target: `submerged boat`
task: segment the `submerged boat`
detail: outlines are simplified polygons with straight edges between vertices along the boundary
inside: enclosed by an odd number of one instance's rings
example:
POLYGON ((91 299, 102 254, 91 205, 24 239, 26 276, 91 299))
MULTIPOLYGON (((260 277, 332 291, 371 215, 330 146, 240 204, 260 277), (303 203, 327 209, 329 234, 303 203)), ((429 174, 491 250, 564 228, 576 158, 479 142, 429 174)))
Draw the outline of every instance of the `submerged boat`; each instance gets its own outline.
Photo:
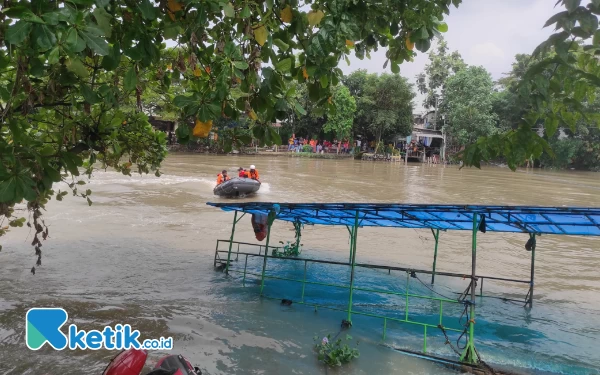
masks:
POLYGON ((248 178, 243 178, 235 177, 215 187, 213 191, 215 195, 226 197, 237 197, 244 196, 255 193, 259 190, 261 184, 259 181, 248 178))

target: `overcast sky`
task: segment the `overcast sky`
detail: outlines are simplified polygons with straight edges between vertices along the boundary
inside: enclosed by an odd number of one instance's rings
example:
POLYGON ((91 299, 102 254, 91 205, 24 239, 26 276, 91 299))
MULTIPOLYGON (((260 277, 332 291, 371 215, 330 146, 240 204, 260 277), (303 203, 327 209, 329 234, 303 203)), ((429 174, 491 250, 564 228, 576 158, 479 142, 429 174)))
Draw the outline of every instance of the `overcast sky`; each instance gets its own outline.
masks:
MULTIPOLYGON (((537 45, 546 39, 553 31, 553 27, 541 28, 547 20, 561 9, 553 8, 557 0, 464 0, 458 8, 452 7, 446 20, 450 30, 444 34, 450 51, 457 50, 468 65, 482 65, 491 73, 494 79, 500 78, 503 73, 510 71, 514 56, 519 53, 531 53, 537 45)), ((371 60, 366 59, 362 61, 351 57, 351 66, 342 61, 339 66, 346 74, 358 69, 365 69, 373 73, 382 73, 385 60, 385 50, 380 50, 371 54, 371 60)), ((400 65, 400 74, 414 83, 414 76, 422 71, 427 63, 427 53, 419 53, 412 63, 406 62, 400 65)), ((421 95, 414 100, 415 113, 423 112, 421 95)), ((386 70, 390 72, 389 65, 386 70)))

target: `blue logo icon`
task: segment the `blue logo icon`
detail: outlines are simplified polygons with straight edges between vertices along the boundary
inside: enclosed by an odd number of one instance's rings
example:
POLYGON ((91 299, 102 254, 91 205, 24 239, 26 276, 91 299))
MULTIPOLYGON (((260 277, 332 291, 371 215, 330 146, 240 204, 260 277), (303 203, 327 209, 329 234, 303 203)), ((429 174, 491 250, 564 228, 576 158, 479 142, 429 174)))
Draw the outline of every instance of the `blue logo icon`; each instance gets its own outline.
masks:
POLYGON ((67 336, 59 330, 66 322, 68 318, 67 312, 61 308, 31 308, 26 315, 26 343, 28 348, 32 350, 39 350, 46 342, 56 350, 61 350, 67 347, 68 343, 67 336))
POLYGON ((131 348, 153 350, 170 350, 174 347, 172 337, 161 337, 157 339, 147 339, 140 342, 140 330, 135 330, 128 324, 117 324, 113 327, 107 325, 101 330, 79 330, 75 324, 69 325, 67 336, 60 329, 68 321, 68 314, 63 308, 32 308, 26 312, 26 346, 32 350, 38 350, 47 343, 55 350, 62 350, 68 347, 72 350, 79 349, 97 350, 102 348, 110 350, 126 350, 131 348))

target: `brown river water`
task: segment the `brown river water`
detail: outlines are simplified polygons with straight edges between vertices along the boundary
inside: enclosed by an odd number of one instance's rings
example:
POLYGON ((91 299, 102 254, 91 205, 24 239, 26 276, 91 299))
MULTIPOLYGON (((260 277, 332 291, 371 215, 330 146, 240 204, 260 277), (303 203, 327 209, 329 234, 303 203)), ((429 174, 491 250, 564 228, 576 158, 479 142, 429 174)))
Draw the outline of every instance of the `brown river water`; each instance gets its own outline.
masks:
MULTIPOLYGON (((449 166, 273 157, 225 157, 179 154, 170 155, 164 164, 162 177, 146 176, 127 177, 111 171, 97 171, 88 186, 93 191, 91 208, 83 199, 67 196, 62 203, 52 200, 44 217, 51 233, 43 248, 43 265, 34 276, 28 271, 35 262, 28 227, 16 229, 1 239, 0 268, 0 374, 100 374, 115 351, 54 351, 47 345, 35 353, 25 347, 25 312, 32 307, 64 307, 79 328, 93 329, 128 322, 146 338, 174 336, 174 352, 182 354, 208 374, 326 374, 313 351, 313 337, 337 333, 343 313, 300 306, 284 307, 272 300, 259 298, 257 288, 243 288, 239 279, 212 270, 216 239, 229 239, 233 215, 208 206, 206 202, 227 201, 212 194, 217 172, 226 167, 233 175, 238 166, 256 165, 264 183, 257 195, 244 201, 446 203, 600 207, 600 174, 567 171, 557 172, 486 167, 481 170, 449 166)), ((532 311, 506 301, 491 299, 481 302, 476 346, 488 363, 526 368, 526 373, 598 374, 600 366, 600 239, 550 235, 537 238, 535 302, 532 311)), ((360 357, 342 369, 327 371, 331 374, 452 374, 450 370, 431 362, 401 354, 381 344, 381 320, 357 317, 350 332, 359 342, 360 357)), ((434 242, 430 231, 424 230, 364 228, 359 230, 357 262, 431 269, 434 242)), ((486 233, 478 236, 478 274, 524 279, 529 278, 529 253, 524 250, 525 234, 486 233)), ((342 227, 306 227, 303 232, 304 257, 348 260, 348 231, 342 227)), ((470 272, 470 233, 449 231, 441 234, 437 270, 461 273, 470 272)), ((422 341, 411 344, 400 325, 389 328, 386 344, 418 350, 422 341)), ((486 285, 490 292, 523 299, 526 288, 499 282, 486 285)), ((272 233, 272 242, 291 240, 294 232, 289 223, 275 223, 272 233)), ((235 240, 256 243, 248 217, 239 222, 235 240)), ((431 354, 451 354, 438 333, 431 333, 431 354)), ((465 289, 466 280, 445 289, 441 277, 435 290, 446 294, 465 289)), ((165 353, 150 352, 149 366, 165 353)))

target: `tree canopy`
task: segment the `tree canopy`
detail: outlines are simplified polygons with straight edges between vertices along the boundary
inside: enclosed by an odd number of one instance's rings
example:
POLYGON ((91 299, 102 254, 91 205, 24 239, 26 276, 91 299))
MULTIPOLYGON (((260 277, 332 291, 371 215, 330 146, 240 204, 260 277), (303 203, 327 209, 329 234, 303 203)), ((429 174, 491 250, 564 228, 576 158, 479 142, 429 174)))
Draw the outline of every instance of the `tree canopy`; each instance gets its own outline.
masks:
POLYGON ((600 124, 600 115, 584 103, 594 101, 600 84, 600 66, 597 61, 600 50, 600 31, 598 27, 598 15, 600 15, 600 1, 593 0, 583 6, 581 0, 561 0, 556 3, 566 8, 550 18, 543 27, 555 26, 555 32, 532 52, 532 57, 535 62, 529 66, 528 62, 519 63, 526 69, 515 90, 519 100, 527 104, 523 115, 511 130, 480 138, 464 150, 462 157, 466 165, 479 166, 481 161, 501 157, 506 160, 510 168, 514 169, 525 160, 531 157, 539 158, 544 152, 551 156, 554 154, 548 141, 561 126, 576 132, 578 122, 584 120, 596 127, 600 124), (538 134, 537 130, 540 125, 544 128, 544 135, 538 134))
POLYGON ((344 83, 349 89, 351 94, 355 97, 357 104, 357 114, 355 120, 355 131, 361 135, 371 134, 379 142, 384 136, 399 135, 407 135, 411 134, 413 121, 412 112, 412 101, 415 95, 407 79, 397 74, 368 74, 363 70, 357 70, 344 78, 344 83))
MULTIPOLYGON (((287 110, 305 111, 285 83, 293 80, 307 84, 310 101, 326 108, 332 94, 331 87, 339 82, 343 72, 336 65, 351 54, 363 59, 379 47, 387 48, 387 62, 393 71, 416 54, 414 50, 427 51, 431 38, 448 28, 442 20, 452 4, 458 5, 460 0, 439 0, 374 3, 360 0, 232 2, 225 0, 70 0, 64 1, 23 0, 5 2, 0 17, 0 200, 0 217, 8 217, 12 226, 23 226, 26 220, 13 218, 13 206, 25 199, 33 215, 36 253, 41 264, 40 236, 47 237, 48 230, 41 218, 43 206, 53 196, 61 200, 65 193, 52 191, 56 182, 66 181, 74 192, 91 202, 91 190, 77 191, 82 166, 90 176, 96 162, 127 174, 134 168, 140 173, 157 172, 166 154, 164 133, 154 133, 141 107, 142 97, 150 86, 159 85, 166 88, 181 80, 186 92, 172 98, 180 120, 195 122, 200 129, 209 129, 215 119, 225 117, 235 120, 243 115, 254 121, 253 135, 266 145, 280 141, 271 123, 287 114, 287 110), (166 50, 167 42, 178 47, 175 53, 166 50)), ((184 144, 192 137, 182 126, 177 138, 184 144)))
POLYGON ((459 71, 447 80, 444 89, 443 111, 446 115, 446 130, 459 145, 463 146, 476 141, 479 137, 492 135, 498 132, 496 115, 492 112, 493 104, 493 82, 489 73, 483 67, 468 67, 459 71))
MULTIPOLYGON (((64 1, 24 0, 5 2, 0 15, 0 213, 13 226, 24 226, 26 220, 13 217, 15 204, 25 201, 32 217, 29 223, 35 230, 33 245, 41 264, 41 239, 48 237, 48 229, 41 218, 44 206, 51 197, 61 200, 67 193, 53 190, 56 182, 65 181, 73 193, 92 203, 90 190, 79 190, 82 171, 90 177, 94 167, 111 167, 126 174, 156 172, 166 154, 165 135, 152 129, 142 107, 142 99, 153 86, 158 91, 180 84, 183 90, 172 99, 174 116, 185 123, 192 122, 204 133, 220 117, 235 120, 245 116, 253 122, 253 136, 266 145, 281 141, 270 124, 294 111, 303 114, 305 110, 288 84, 293 81, 306 85, 309 100, 319 109, 333 110, 332 89, 342 78, 338 63, 353 54, 361 59, 379 48, 386 48, 385 67, 398 74, 400 64, 429 49, 432 39, 448 29, 442 17, 461 0, 415 0, 372 2, 364 0, 320 0, 316 1, 278 0, 232 2, 225 0, 70 0, 64 1), (177 48, 168 50, 166 41, 177 48)), ((600 83, 598 14, 600 2, 595 0, 584 6, 580 0, 560 0, 565 9, 549 19, 545 26, 555 25, 557 31, 532 53, 539 61, 528 68, 516 91, 520 98, 531 101, 515 128, 505 133, 482 137, 466 148, 463 157, 465 164, 478 166, 480 161, 503 156, 513 168, 528 155, 540 156, 543 151, 552 152, 547 141, 533 130, 541 123, 550 137, 562 126, 574 130, 582 119, 596 124, 600 116, 583 102, 592 102, 600 83)), ((394 112, 392 89, 408 85, 394 75, 377 84, 385 104, 371 115, 374 132, 380 135, 411 117, 409 107, 394 112)), ((192 139, 188 127, 182 127, 177 136, 182 144, 192 139)), ((149 101, 172 101, 167 97, 149 101)))
POLYGON ((323 130, 326 132, 334 132, 338 140, 348 139, 351 134, 353 126, 354 114, 356 111, 356 100, 351 96, 347 87, 341 85, 334 88, 333 103, 335 106, 335 113, 330 113, 327 117, 327 121, 324 125, 323 130))
POLYGON ((431 108, 437 108, 442 99, 441 95, 447 80, 451 75, 466 67, 466 65, 461 56, 456 50, 449 54, 446 41, 440 36, 437 41, 437 48, 429 52, 429 61, 422 73, 418 74, 416 78, 417 82, 417 88, 420 93, 426 95, 423 102, 423 106, 428 109, 431 108))

